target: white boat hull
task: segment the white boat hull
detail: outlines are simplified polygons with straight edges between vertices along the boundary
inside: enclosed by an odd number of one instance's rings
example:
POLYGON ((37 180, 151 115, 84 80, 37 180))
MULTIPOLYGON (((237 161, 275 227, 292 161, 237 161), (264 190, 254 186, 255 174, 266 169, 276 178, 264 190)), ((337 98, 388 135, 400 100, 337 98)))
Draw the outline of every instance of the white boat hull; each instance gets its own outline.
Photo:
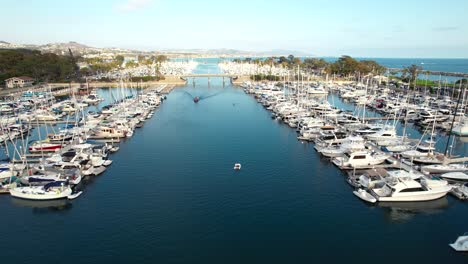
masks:
POLYGON ((468 171, 468 167, 462 166, 453 166, 447 165, 449 166, 441 165, 430 165, 426 166, 423 166, 421 170, 424 172, 433 173, 444 173, 459 172, 468 171))
POLYGON ((456 238, 458 239, 454 242, 455 243, 449 244, 454 250, 459 251, 468 251, 468 236, 466 235, 456 238))
POLYGON ((377 201, 377 199, 369 193, 363 189, 360 189, 356 191, 353 191, 354 196, 355 195, 361 199, 367 202, 372 203, 376 203, 377 201))
POLYGON ((68 197, 72 192, 71 188, 65 188, 62 190, 55 190, 45 191, 41 190, 41 187, 16 187, 18 188, 10 189, 10 193, 13 197, 22 199, 33 200, 47 200, 64 199, 68 197))
POLYGON ((439 188, 435 190, 426 191, 415 194, 414 193, 407 195, 400 193, 399 192, 397 196, 387 196, 389 197, 382 196, 378 196, 377 194, 373 195, 377 198, 377 201, 382 202, 411 202, 426 201, 435 200, 444 197, 451 189, 451 187, 445 187, 443 188, 439 188))
POLYGON ((441 175, 441 177, 449 180, 464 181, 468 181, 468 175, 464 173, 460 172, 448 172, 450 173, 445 173, 441 175))

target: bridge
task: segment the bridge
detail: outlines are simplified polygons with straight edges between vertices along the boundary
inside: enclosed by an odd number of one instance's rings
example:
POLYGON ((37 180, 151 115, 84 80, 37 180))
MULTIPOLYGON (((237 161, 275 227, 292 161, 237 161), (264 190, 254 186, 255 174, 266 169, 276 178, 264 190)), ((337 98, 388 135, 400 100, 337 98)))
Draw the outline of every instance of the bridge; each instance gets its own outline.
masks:
POLYGON ((184 78, 201 77, 220 77, 235 78, 239 77, 239 75, 233 74, 225 74, 221 73, 217 74, 198 74, 188 73, 190 74, 180 75, 179 76, 179 77, 184 78))

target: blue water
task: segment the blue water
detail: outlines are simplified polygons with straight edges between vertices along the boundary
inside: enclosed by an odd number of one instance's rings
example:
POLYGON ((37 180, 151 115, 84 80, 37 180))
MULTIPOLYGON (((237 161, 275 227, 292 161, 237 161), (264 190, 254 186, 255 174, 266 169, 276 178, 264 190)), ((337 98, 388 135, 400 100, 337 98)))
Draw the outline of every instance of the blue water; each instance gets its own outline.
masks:
MULTIPOLYGON (((358 60, 374 60, 380 64, 386 67, 391 68, 403 68, 414 64, 423 68, 423 70, 433 71, 454 72, 464 73, 468 73, 468 59, 445 59, 439 58, 435 59, 429 58, 363 58, 359 57, 358 60)), ((224 60, 232 60, 235 58, 197 58, 192 59, 201 63, 205 63, 214 64, 224 60)), ((322 58, 329 62, 334 62, 339 58, 335 57, 324 57, 322 58)), ((188 60, 186 59, 173 59, 176 60, 188 60)))
MULTIPOLYGON (((414 64, 422 68, 423 71, 438 71, 447 72, 468 73, 468 59, 448 59, 416 58, 363 58, 359 57, 358 60, 374 60, 381 65, 388 68, 404 68, 414 64)), ((420 74, 419 79, 426 79, 436 81, 440 80, 443 85, 446 82, 454 82, 463 78, 459 77, 445 76, 420 74)), ((218 63, 224 60, 232 60, 236 58, 197 58, 192 60, 194 60, 200 63, 209 65, 218 63)), ((335 57, 322 57, 328 62, 334 62, 339 58, 335 57)), ((173 59, 176 60, 188 60, 186 59, 173 59)))
MULTIPOLYGON (((423 68, 423 70, 434 71, 455 72, 468 73, 468 59, 442 59, 420 58, 357 58, 360 60, 374 60, 380 64, 386 67, 391 68, 403 68, 414 64, 423 68)), ((328 61, 332 62, 337 60, 337 58, 324 58, 328 61)))
MULTIPOLYGON (((454 252, 447 244, 467 230, 468 204, 449 197, 430 202, 418 203, 367 205, 356 198, 345 180, 344 174, 315 151, 312 144, 304 144, 298 141, 294 130, 271 119, 269 113, 250 96, 218 79, 212 78, 208 86, 208 79, 197 79, 194 88, 190 80, 188 87, 175 89, 151 119, 129 139, 122 142, 120 151, 110 157, 115 163, 102 175, 88 180, 84 193, 77 200, 40 203, 13 199, 8 196, 0 196, 0 216, 1 236, 4 242, 0 248, 3 263, 229 263, 467 263, 468 255, 454 252), (212 96, 195 104, 186 92, 196 96, 212 96), (232 168, 235 162, 242 162, 242 170, 235 172, 232 168)), ((200 65, 198 71, 217 70, 212 66, 200 65)), ((109 94, 114 88, 98 91, 109 98, 109 94)))

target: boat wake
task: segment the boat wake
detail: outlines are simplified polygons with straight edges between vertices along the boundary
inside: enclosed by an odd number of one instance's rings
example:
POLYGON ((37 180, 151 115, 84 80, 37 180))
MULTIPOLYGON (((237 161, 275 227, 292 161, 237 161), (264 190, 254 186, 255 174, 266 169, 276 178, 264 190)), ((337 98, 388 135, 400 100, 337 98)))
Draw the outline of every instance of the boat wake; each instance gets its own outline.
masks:
POLYGON ((201 100, 207 99, 210 98, 217 96, 222 93, 224 92, 222 91, 213 94, 207 95, 195 96, 188 92, 184 90, 183 92, 189 96, 190 96, 191 99, 197 102, 201 100))

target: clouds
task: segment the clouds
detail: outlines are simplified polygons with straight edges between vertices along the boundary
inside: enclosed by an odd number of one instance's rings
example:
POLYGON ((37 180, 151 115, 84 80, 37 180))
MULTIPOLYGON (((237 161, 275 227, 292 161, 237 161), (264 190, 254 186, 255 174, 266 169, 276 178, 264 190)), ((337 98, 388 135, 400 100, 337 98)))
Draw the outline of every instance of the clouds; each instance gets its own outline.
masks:
POLYGON ((152 0, 127 0, 124 2, 122 2, 116 5, 115 8, 119 11, 126 12, 130 12, 142 9, 146 7, 152 3, 152 0))

